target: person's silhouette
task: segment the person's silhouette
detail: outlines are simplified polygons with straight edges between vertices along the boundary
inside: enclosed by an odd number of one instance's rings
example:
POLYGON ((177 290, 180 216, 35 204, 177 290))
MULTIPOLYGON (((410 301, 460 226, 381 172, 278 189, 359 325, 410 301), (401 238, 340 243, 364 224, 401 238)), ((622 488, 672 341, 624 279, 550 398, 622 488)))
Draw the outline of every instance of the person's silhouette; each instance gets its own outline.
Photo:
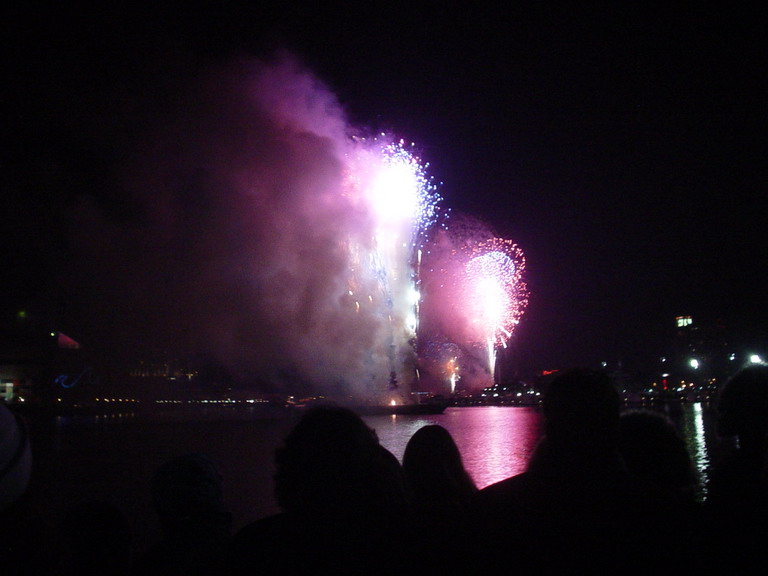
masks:
POLYGON ((421 427, 411 438, 404 451, 403 462, 403 469, 412 494, 420 533, 428 545, 436 546, 445 543, 461 530, 461 518, 470 500, 477 490, 475 483, 464 467, 459 449, 450 433, 442 426, 434 424, 421 427))
POLYGON ((631 410, 621 413, 619 450, 630 472, 647 481, 656 488, 667 491, 672 495, 689 502, 695 502, 697 497, 698 482, 692 460, 684 439, 671 420, 660 412, 648 410, 631 410))
POLYGON ((713 468, 708 485, 705 509, 707 520, 706 548, 714 573, 756 573, 765 569, 768 562, 768 549, 765 544, 768 540, 768 365, 753 365, 740 370, 722 387, 717 404, 717 429, 721 438, 733 441, 731 449, 713 468))
POLYGON ((169 460, 156 470, 152 479, 152 490, 153 504, 162 528, 162 539, 156 543, 139 558, 134 569, 135 574, 154 575, 182 575, 207 576, 219 573, 225 549, 230 539, 231 515, 224 502, 222 478, 216 466, 207 456, 197 453, 190 453, 169 460))
POLYGON ((658 546, 668 535, 661 516, 661 504, 643 482, 628 472, 618 450, 619 432, 620 396, 607 373, 586 369, 575 369, 560 374, 550 384, 544 395, 545 437, 541 440, 525 472, 481 490, 471 504, 471 526, 477 558, 486 564, 483 568, 492 573, 502 573, 510 570, 525 574, 560 574, 567 573, 606 574, 621 573, 629 566, 638 570, 668 569, 676 560, 658 546))
POLYGON ((376 435, 357 414, 345 408, 332 406, 320 406, 307 411, 276 452, 275 494, 283 513, 251 523, 237 533, 227 563, 229 574, 398 574, 409 568, 415 543, 411 527, 410 505, 400 464, 394 456, 379 444, 376 435))

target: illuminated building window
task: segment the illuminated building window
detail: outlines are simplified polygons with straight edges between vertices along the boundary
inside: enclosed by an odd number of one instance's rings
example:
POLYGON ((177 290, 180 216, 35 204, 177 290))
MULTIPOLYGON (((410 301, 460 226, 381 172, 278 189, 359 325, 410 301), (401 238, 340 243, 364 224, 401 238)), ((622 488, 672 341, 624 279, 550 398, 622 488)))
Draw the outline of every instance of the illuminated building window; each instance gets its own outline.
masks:
POLYGON ((692 317, 688 316, 677 316, 676 319, 677 327, 679 328, 687 326, 692 325, 692 317))

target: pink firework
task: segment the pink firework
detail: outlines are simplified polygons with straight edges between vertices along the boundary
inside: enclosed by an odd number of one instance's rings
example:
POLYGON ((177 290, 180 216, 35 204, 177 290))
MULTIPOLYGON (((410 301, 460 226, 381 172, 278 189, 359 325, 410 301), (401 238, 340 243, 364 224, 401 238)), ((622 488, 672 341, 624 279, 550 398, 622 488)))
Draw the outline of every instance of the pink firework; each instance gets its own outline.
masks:
POLYGON ((508 240, 496 238, 476 244, 471 250, 470 257, 465 267, 465 280, 466 310, 476 338, 488 346, 489 369, 493 375, 496 346, 506 346, 527 305, 527 291, 523 278, 525 267, 525 259, 522 250, 514 243, 508 240))

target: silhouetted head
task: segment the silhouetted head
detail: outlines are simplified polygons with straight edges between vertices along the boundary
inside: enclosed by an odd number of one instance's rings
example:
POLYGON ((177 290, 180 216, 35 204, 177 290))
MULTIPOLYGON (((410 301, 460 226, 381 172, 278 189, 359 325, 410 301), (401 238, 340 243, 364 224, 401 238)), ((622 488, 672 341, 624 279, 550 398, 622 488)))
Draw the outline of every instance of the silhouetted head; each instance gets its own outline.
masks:
POLYGON ((160 466, 154 474, 152 481, 152 492, 154 507, 165 529, 189 523, 227 523, 230 517, 223 500, 222 478, 212 461, 204 454, 190 453, 173 459, 160 466))
POLYGON ((694 493, 696 486, 696 476, 692 462, 684 440, 671 420, 662 414, 648 410, 631 410, 620 414, 620 434, 619 449, 630 472, 660 488, 679 493, 694 493))
POLYGON ((411 438, 406 447, 403 458, 403 466, 406 477, 417 501, 421 503, 433 501, 442 501, 447 504, 459 504, 467 501, 476 490, 476 486, 463 466, 462 457, 454 440, 448 431, 440 425, 427 425, 419 429, 411 438))
POLYGON ((321 406, 307 411, 276 452, 275 492, 279 505, 286 511, 317 518, 325 514, 342 515, 366 514, 375 509, 385 509, 391 499, 403 497, 401 472, 398 461, 380 445, 374 431, 352 410, 335 406, 321 406))
POLYGON ((556 444, 565 444, 581 446, 613 445, 617 442, 620 408, 620 397, 612 380, 605 372, 588 369, 577 368, 561 373, 551 382, 545 392, 543 406, 547 442, 551 447, 556 444))
POLYGON ((733 376, 724 386, 720 394, 717 407, 718 417, 718 434, 724 437, 738 436, 741 441, 745 439, 765 439, 768 428, 768 365, 761 364, 746 367, 733 376))
POLYGON ((0 402, 0 510, 2 510, 20 498, 26 490, 30 479, 32 458, 26 426, 20 417, 11 412, 4 404, 0 402))

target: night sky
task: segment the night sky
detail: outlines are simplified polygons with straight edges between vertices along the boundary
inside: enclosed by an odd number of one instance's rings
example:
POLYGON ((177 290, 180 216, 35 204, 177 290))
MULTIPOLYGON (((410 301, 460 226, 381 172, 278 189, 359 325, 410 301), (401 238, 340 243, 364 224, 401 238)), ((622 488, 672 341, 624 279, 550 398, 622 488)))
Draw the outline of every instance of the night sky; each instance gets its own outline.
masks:
MULTIPOLYGON (((100 221, 131 228, 137 237, 145 206, 124 190, 141 188, 144 201, 153 196, 146 166, 147 150, 184 121, 179 109, 193 117, 200 90, 197 79, 289 52, 335 95, 352 125, 374 132, 385 130, 415 143, 451 212, 481 219, 500 236, 516 241, 527 255, 530 304, 513 343, 525 368, 542 369, 606 361, 638 368, 657 355, 674 328, 674 316, 691 315, 702 323, 722 322, 739 339, 765 346, 768 237, 765 231, 766 140, 764 19, 737 7, 631 7, 622 3, 564 11, 544 6, 524 9, 469 3, 330 3, 188 2, 183 10, 169 2, 148 10, 123 1, 73 13, 67 6, 15 1, 3 9, 3 151, 0 157, 3 279, 0 289, 4 319, 23 307, 86 344, 104 347, 111 334, 115 346, 130 346, 130 339, 176 322, 161 299, 132 311, 123 294, 112 302, 109 282, 99 291, 88 277, 105 262, 120 263, 124 243, 108 249, 114 237, 82 225, 85 206, 100 213, 100 221), (153 317, 152 306, 165 309, 153 317)), ((189 177, 185 222, 192 223, 212 205, 196 191, 194 177, 189 177)), ((185 282, 179 268, 154 284, 162 293, 170 282, 185 282)), ((217 129, 212 122, 200 128, 201 138, 217 129)), ((153 241, 140 245, 151 261, 153 241)))

